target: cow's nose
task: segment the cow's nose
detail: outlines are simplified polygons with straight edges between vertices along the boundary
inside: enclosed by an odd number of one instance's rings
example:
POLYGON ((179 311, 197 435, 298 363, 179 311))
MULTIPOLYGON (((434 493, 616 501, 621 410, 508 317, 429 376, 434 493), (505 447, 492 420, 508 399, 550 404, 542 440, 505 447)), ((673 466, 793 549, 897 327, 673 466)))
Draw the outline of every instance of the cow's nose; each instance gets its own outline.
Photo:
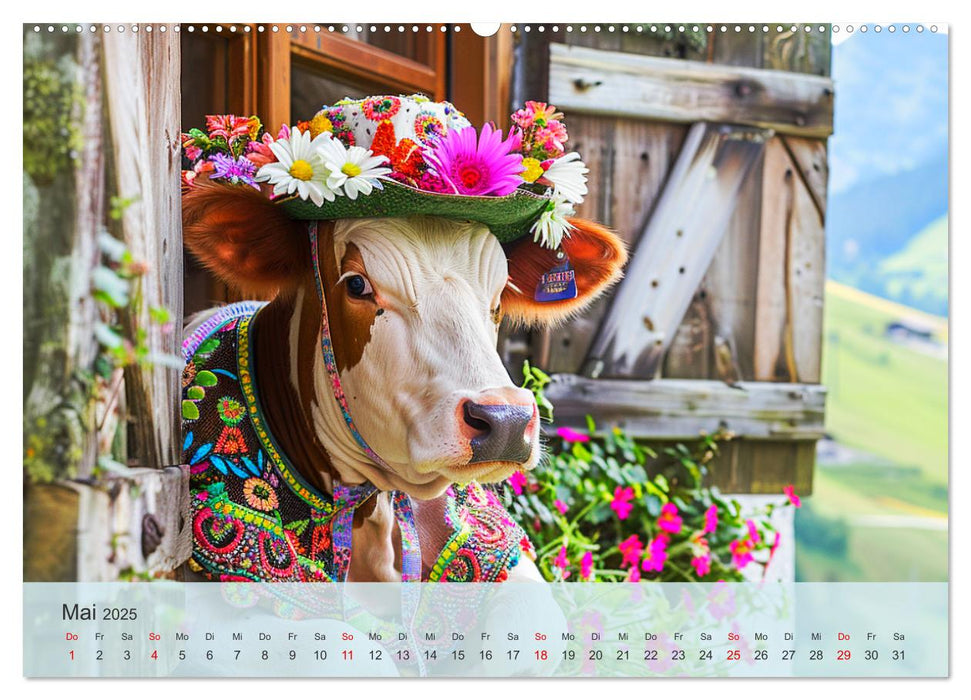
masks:
POLYGON ((466 401, 463 407, 464 422, 476 432, 470 442, 472 450, 471 464, 496 461, 504 461, 520 463, 526 462, 530 457, 532 446, 527 434, 534 411, 533 407, 513 404, 481 404, 470 401, 466 401))

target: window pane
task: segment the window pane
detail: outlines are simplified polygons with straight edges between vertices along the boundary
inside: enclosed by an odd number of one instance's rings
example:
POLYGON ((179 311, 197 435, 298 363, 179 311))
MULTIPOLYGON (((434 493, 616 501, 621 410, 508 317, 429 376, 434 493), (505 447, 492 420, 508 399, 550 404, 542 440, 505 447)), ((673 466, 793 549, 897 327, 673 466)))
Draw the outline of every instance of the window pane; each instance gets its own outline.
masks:
POLYGON ((229 69, 227 57, 229 40, 218 37, 211 37, 193 33, 181 32, 182 68, 181 84, 182 96, 182 129, 204 126, 206 114, 225 113, 229 111, 228 73, 229 69))
POLYGON ((291 118, 293 122, 310 119, 325 105, 332 105, 337 101, 347 97, 356 99, 376 94, 395 93, 399 91, 389 85, 350 78, 341 78, 318 71, 305 64, 293 61, 291 75, 291 118))
POLYGON ((440 33, 440 25, 421 25, 405 24, 403 25, 361 25, 362 32, 348 31, 344 36, 349 39, 356 40, 423 64, 431 66, 433 57, 428 54, 429 37, 440 33), (399 31, 399 26, 404 27, 404 31, 399 31), (431 27, 431 32, 427 31, 427 27, 431 27), (391 31, 384 31, 387 26, 391 31), (416 26, 419 31, 413 31, 416 26))

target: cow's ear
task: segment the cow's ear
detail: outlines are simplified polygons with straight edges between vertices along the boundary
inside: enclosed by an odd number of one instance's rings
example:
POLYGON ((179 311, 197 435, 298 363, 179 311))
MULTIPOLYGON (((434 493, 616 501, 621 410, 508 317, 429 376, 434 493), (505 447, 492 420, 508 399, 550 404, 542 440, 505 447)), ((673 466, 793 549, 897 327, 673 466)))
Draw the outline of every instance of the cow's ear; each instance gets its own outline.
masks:
POLYGON ((210 182, 198 182, 182 194, 183 235, 184 244, 202 264, 228 285, 245 292, 269 296, 298 282, 302 273, 309 268, 309 247, 304 226, 288 217, 261 192, 246 186, 224 185, 210 182))
POLYGON ((554 325, 582 310, 622 276, 622 268, 628 258, 623 240, 608 229, 595 223, 580 219, 568 219, 574 228, 560 243, 574 271, 577 290, 576 298, 547 302, 536 301, 534 295, 541 276, 559 263, 556 251, 539 245, 527 237, 515 243, 507 252, 509 263, 509 282, 502 296, 503 314, 514 322, 530 326, 554 325))

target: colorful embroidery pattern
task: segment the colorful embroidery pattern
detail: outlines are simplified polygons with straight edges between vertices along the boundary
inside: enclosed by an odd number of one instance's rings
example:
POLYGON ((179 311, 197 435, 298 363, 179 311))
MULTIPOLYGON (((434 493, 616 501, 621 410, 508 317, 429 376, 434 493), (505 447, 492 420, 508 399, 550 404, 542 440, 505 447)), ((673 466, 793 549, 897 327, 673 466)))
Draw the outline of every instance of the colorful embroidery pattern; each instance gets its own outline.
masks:
MULTIPOLYGON (((195 385, 185 377, 203 365, 217 380, 202 397, 191 401, 198 409, 198 418, 184 418, 183 462, 189 463, 194 542, 190 567, 215 581, 343 581, 348 576, 353 510, 375 492, 373 485, 337 486, 334 499, 322 495, 303 482, 276 447, 261 412, 253 376, 249 326, 261 304, 244 302, 223 308, 184 341, 183 351, 187 361, 182 398, 195 385)), ((475 483, 449 489, 445 521, 454 531, 428 576, 431 581, 501 581, 518 561, 521 551, 531 552, 525 533, 509 517, 494 495, 475 483)), ((395 492, 391 498, 403 543, 403 581, 421 579, 420 549, 409 497, 395 492)))
POLYGON ((429 581, 471 582, 484 581, 505 581, 509 570, 516 566, 522 553, 535 560, 535 554, 525 532, 512 519, 494 494, 475 482, 462 486, 451 486, 447 492, 446 522, 455 532, 446 545, 429 575, 429 581))

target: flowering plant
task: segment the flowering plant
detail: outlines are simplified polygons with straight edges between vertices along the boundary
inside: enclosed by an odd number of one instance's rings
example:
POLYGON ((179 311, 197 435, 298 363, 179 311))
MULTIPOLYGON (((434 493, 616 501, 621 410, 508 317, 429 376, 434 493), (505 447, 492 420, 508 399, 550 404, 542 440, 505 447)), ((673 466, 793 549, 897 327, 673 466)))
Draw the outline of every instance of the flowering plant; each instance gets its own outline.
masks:
MULTIPOLYGON (((539 568, 548 580, 593 581, 741 581, 759 569, 764 577, 782 538, 768 520, 777 505, 770 505, 756 513, 745 514, 737 501, 723 497, 715 487, 703 486, 703 479, 722 442, 732 438, 729 434, 702 435, 692 448, 681 444, 657 450, 639 444, 616 428, 597 437, 593 421, 589 417, 585 432, 561 426, 547 451, 548 459, 529 474, 515 473, 502 485, 503 502, 534 541, 539 568)), ((541 396, 548 377, 525 364, 526 386, 541 396)), ((798 499, 791 486, 785 488, 787 503, 798 507, 798 499)))
POLYGON ((266 132, 256 116, 207 115, 205 129, 193 129, 182 135, 183 151, 191 166, 183 172, 183 184, 190 188, 199 176, 260 189, 260 183, 268 183, 267 194, 272 197, 295 197, 322 206, 338 197, 354 200, 384 189, 382 182, 392 181, 429 194, 504 198, 521 190, 546 197, 546 207, 529 228, 536 241, 555 249, 572 228, 567 219, 587 194, 586 167, 576 152, 564 152, 568 137, 562 114, 544 103, 530 102, 512 115, 508 134, 488 123, 476 130, 450 103, 433 103, 419 94, 408 97, 381 96, 358 100, 341 100, 332 107, 325 107, 310 120, 281 128, 275 138, 266 132))

